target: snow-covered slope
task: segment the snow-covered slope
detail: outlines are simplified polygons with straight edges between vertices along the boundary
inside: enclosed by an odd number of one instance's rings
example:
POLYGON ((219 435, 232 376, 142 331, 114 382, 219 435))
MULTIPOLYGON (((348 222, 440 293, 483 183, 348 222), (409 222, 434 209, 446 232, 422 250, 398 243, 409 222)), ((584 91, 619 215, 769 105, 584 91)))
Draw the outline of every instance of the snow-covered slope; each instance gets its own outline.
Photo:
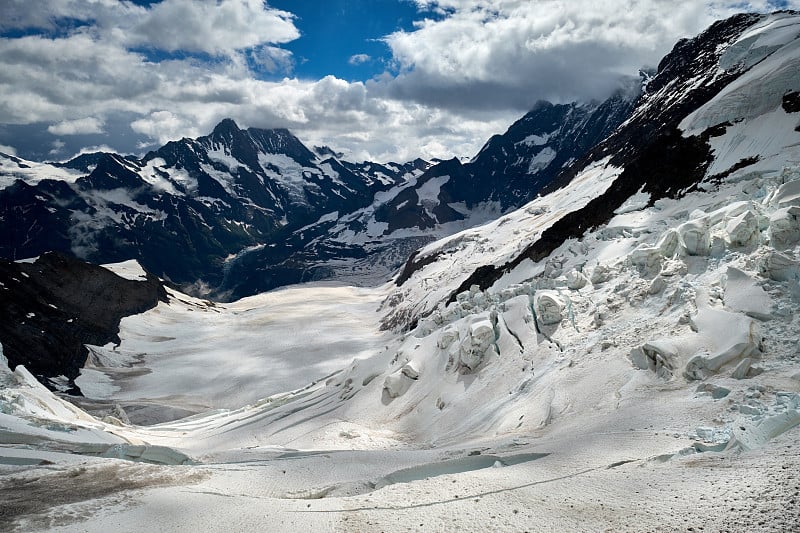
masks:
MULTIPOLYGON (((662 61, 629 119, 546 189, 583 200, 524 230, 535 239, 513 239, 518 249, 509 254, 510 242, 507 238, 490 239, 484 255, 475 254, 473 250, 448 250, 452 245, 426 247, 410 259, 398 278, 398 299, 403 299, 395 324, 429 313, 430 305, 419 306, 423 297, 403 297, 409 291, 423 291, 431 265, 443 252, 458 268, 447 268, 447 279, 437 279, 438 287, 456 287, 448 299, 476 284, 484 290, 521 264, 533 261, 541 264, 557 248, 571 239, 581 239, 587 231, 607 223, 615 213, 641 203, 652 206, 661 198, 679 197, 690 191, 715 186, 728 177, 754 171, 777 171, 798 161, 800 133, 794 125, 800 118, 791 103, 800 86, 800 78, 786 74, 797 69, 799 39, 787 29, 796 25, 797 15, 781 13, 764 17, 756 15, 741 15, 716 23, 695 39, 681 41, 662 61), (582 184, 601 168, 615 177, 599 194, 582 195, 582 184), (769 31, 763 27, 776 29, 775 38, 761 37, 772 45, 767 51, 747 32, 769 31), (764 56, 758 63, 736 60, 731 54, 764 56), (748 92, 748 81, 776 88, 748 92), (724 110, 720 123, 713 117, 724 110)), ((520 219, 525 210, 547 211, 560 206, 560 202, 538 199, 508 220, 520 219)), ((458 234, 445 242, 458 242, 458 234)))
POLYGON ((97 364, 85 376, 92 383, 128 384, 117 391, 107 388, 80 410, 39 387, 23 368, 3 372, 0 399, 0 497, 11 527, 27 530, 255 529, 343 531, 474 530, 584 531, 699 530, 792 531, 800 521, 797 492, 800 481, 800 362, 796 347, 800 331, 800 146, 793 132, 778 128, 780 141, 764 140, 763 117, 796 116, 796 86, 752 95, 737 108, 724 92, 753 68, 780 67, 794 43, 784 33, 800 15, 777 14, 770 17, 745 16, 718 23, 696 40, 683 42, 666 58, 631 120, 591 155, 566 185, 489 224, 426 246, 398 276, 399 285, 357 290, 304 286, 215 308, 172 291, 172 302, 122 321, 119 347, 97 348, 97 363, 130 363, 130 377, 97 364), (255 335, 264 330, 264 360, 283 352, 268 340, 289 327, 284 314, 307 324, 308 356, 282 360, 287 374, 285 391, 246 404, 147 426, 126 423, 125 401, 146 402, 136 389, 157 396, 158 409, 186 405, 194 384, 169 367, 169 358, 201 367, 196 384, 210 405, 223 406, 228 395, 239 398, 264 375, 266 395, 276 383, 256 356, 255 335), (297 389, 289 377, 347 354, 321 348, 342 338, 340 330, 321 328, 320 301, 336 298, 337 325, 353 334, 344 352, 364 351, 339 371, 297 389), (219 355, 248 364, 256 378, 209 368, 219 355), (771 146, 757 162, 735 149, 732 134, 743 140, 738 146, 771 146), (677 130, 630 129, 654 116, 666 117, 677 130), (203 330, 215 314, 243 341, 203 330), (729 50, 763 61, 725 68, 729 50), (740 153, 747 160, 718 172, 711 166, 722 156, 733 162, 740 153), (731 126, 702 122, 722 108, 731 126), (562 230, 581 216, 588 223, 562 230), (173 381, 176 398, 163 397, 173 381))
POLYGON ((184 412, 196 412, 219 408, 234 409, 274 394, 304 387, 311 381, 326 378, 357 358, 367 358, 389 337, 379 331, 374 289, 306 285, 298 288, 287 288, 225 304, 196 299, 168 289, 168 299, 148 313, 123 318, 120 327, 120 341, 101 346, 89 346, 89 358, 76 383, 87 398, 119 402, 127 411, 136 410, 144 412, 137 420, 156 418, 152 404, 159 403, 184 412))
POLYGON ((679 126, 685 136, 696 135, 713 126, 724 125, 724 133, 712 137, 713 160, 706 175, 719 175, 743 161, 749 163, 746 167, 750 171, 779 169, 789 161, 797 162, 800 121, 796 102, 800 96, 800 81, 797 76, 800 69, 800 21, 796 16, 776 15, 760 22, 743 34, 720 58, 720 68, 736 68, 745 71, 738 79, 728 85, 713 99, 686 117, 679 126))

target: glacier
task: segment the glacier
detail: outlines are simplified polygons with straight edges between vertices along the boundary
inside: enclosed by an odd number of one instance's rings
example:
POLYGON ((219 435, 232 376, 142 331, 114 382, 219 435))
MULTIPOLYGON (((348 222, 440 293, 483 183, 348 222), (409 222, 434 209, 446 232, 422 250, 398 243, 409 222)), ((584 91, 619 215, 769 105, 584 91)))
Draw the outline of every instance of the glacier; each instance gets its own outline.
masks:
MULTIPOLYGON (((800 115, 781 103, 787 91, 800 91, 800 78, 780 74, 796 60, 798 14, 736 18, 717 44, 705 81, 729 75, 729 85, 680 118, 679 138, 698 140, 708 129, 709 164, 697 169, 699 180, 682 189, 632 187, 622 157, 593 152, 569 182, 492 221, 425 244, 387 284, 351 288, 334 283, 303 284, 222 304, 166 288, 167 297, 150 310, 121 319, 118 342, 89 346, 90 358, 78 379, 85 398, 71 400, 44 387, 21 364, 12 371, 0 355, 0 503, 10 526, 19 530, 110 531, 221 529, 350 531, 467 530, 515 531, 792 530, 800 521, 798 431, 800 424, 800 193, 800 115), (539 256, 525 252, 561 221, 588 215, 599 198, 611 198, 604 221, 554 239, 539 256), (769 85, 775 79, 781 90, 749 90, 750 83, 769 85)), ((628 126, 652 110, 659 97, 671 101, 677 94, 668 84, 644 100, 628 126)), ((109 271, 134 280, 148 275, 136 262, 107 265, 109 271)))

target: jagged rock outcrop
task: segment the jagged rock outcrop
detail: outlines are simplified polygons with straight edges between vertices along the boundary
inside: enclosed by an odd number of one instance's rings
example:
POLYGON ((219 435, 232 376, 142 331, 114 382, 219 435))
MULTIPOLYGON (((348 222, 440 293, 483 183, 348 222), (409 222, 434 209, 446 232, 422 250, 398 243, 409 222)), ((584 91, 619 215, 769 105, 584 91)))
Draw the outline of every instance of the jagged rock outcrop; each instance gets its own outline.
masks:
POLYGON ((640 80, 632 79, 626 81, 626 85, 603 102, 558 104, 541 101, 523 117, 510 126, 504 134, 493 136, 467 166, 470 177, 468 205, 485 201, 497 200, 504 210, 525 204, 551 183, 570 164, 583 157, 588 151, 607 137, 630 116, 640 95, 640 80))
POLYGON ((89 355, 85 344, 104 345, 110 342, 118 342, 119 323, 122 317, 143 312, 156 306, 158 302, 167 300, 166 290, 158 278, 148 273, 145 280, 125 279, 102 267, 90 264, 60 253, 46 253, 33 262, 11 262, 0 259, 0 315, 4 316, 0 324, 0 342, 11 369, 22 364, 45 385, 53 389, 59 387, 73 393, 80 393, 74 382, 89 355), (50 380, 61 376, 60 380, 50 380))

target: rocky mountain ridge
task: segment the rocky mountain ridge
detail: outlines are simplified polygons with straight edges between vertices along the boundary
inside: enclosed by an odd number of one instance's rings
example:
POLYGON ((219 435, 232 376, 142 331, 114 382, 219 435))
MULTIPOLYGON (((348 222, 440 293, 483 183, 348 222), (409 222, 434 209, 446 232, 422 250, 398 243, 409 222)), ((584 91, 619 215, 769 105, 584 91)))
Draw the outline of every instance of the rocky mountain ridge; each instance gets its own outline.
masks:
POLYGON ((617 128, 629 115, 639 96, 639 81, 631 82, 603 102, 560 104, 540 102, 528 113, 509 127, 505 133, 493 136, 472 160, 462 163, 458 158, 437 162, 421 174, 376 195, 371 204, 351 212, 338 212, 293 232, 282 242, 280 251, 274 247, 258 248, 241 255, 231 265, 222 287, 228 298, 240 297, 291 283, 333 278, 353 283, 370 285, 387 280, 407 258, 423 245, 461 230, 487 222, 531 200, 568 167, 617 128))

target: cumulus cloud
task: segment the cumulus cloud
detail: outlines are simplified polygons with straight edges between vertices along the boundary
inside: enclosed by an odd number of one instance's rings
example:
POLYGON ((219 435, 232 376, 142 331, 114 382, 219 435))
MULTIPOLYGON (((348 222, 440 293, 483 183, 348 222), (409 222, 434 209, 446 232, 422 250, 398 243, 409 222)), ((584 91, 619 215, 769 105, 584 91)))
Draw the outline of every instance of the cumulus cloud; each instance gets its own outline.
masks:
POLYGON ((155 111, 140 119, 133 121, 130 125, 135 132, 141 133, 158 140, 163 143, 183 137, 188 136, 194 137, 201 133, 190 122, 186 117, 181 117, 170 111, 166 110, 155 111))
MULTIPOLYGON (((241 126, 289 128, 309 145, 330 145, 356 159, 393 160, 474 155, 488 137, 503 130, 539 99, 567 100, 605 97, 624 75, 635 74, 642 65, 655 65, 680 37, 694 35, 716 19, 740 10, 767 10, 777 7, 800 7, 800 0, 777 3, 760 0, 744 5, 740 1, 597 0, 416 0, 419 7, 440 13, 436 19, 419 20, 413 31, 397 32, 384 38, 392 53, 393 69, 374 80, 347 81, 331 76, 308 80, 290 76, 294 59, 281 45, 299 36, 292 14, 274 9, 261 0, 164 0, 146 7, 114 0, 0 0, 0 32, 25 28, 24 36, 0 38, 0 124, 20 125, 43 124, 42 128, 72 144, 82 134, 108 132, 86 144, 107 143, 123 153, 146 148, 142 135, 158 143, 209 133, 220 119, 232 116, 241 126), (263 72, 288 76, 283 79, 264 79, 263 72)), ((352 64, 370 60, 364 53, 350 57, 352 64)))
POLYGON ((137 107, 139 100, 145 99, 158 89, 163 78, 159 73, 165 68, 147 64, 142 56, 109 43, 99 42, 84 34, 79 34, 68 37, 52 39, 40 36, 28 36, 16 39, 0 39, 0 123, 24 123, 40 121, 56 122, 77 116, 96 116, 92 110, 124 110, 137 107))
MULTIPOLYGON (((436 10, 445 15, 442 19, 421 21, 414 32, 400 31, 385 37, 399 68, 399 75, 383 86, 384 94, 392 97, 454 108, 508 108, 527 109, 538 99, 565 101, 606 97, 617 85, 621 77, 635 74, 639 67, 656 64, 678 38, 695 35, 715 20, 744 10, 767 10, 776 6, 774 2, 704 1, 677 2, 662 0, 599 2, 595 0, 540 0, 533 2, 522 0, 416 0, 420 8, 436 10)), ((800 5, 797 1, 780 4, 800 5)))
POLYGON ((266 7, 263 0, 228 0, 221 2, 214 0, 163 0, 145 11, 130 29, 118 30, 124 43, 147 46, 170 51, 178 50, 222 54, 267 43, 284 43, 299 38, 299 32, 292 22, 292 14, 266 7))
POLYGON ((0 144, 0 153, 5 153, 3 154, 9 155, 16 156, 17 152, 15 148, 11 146, 7 145, 0 144))
POLYGON ((86 32, 99 40, 166 51, 201 52, 218 55, 266 44, 286 43, 299 37, 299 32, 293 24, 293 14, 267 6, 263 0, 163 0, 146 7, 114 0, 4 0, 0 5, 0 30, 20 28, 38 28, 52 30, 63 24, 66 19, 76 22, 76 31, 86 32))
POLYGON ((69 0, 6 0, 0 4, 0 30, 32 28, 54 29, 56 20, 68 17, 72 12, 76 19, 81 19, 82 7, 89 7, 77 1, 69 0))
POLYGON ((55 135, 72 135, 81 134, 104 133, 104 122, 94 117, 88 117, 79 119, 63 121, 57 124, 52 125, 47 128, 48 132, 55 135))
POLYGON ((371 56, 367 54, 355 54, 350 57, 348 61, 349 65, 358 65, 366 63, 372 60, 371 56))

